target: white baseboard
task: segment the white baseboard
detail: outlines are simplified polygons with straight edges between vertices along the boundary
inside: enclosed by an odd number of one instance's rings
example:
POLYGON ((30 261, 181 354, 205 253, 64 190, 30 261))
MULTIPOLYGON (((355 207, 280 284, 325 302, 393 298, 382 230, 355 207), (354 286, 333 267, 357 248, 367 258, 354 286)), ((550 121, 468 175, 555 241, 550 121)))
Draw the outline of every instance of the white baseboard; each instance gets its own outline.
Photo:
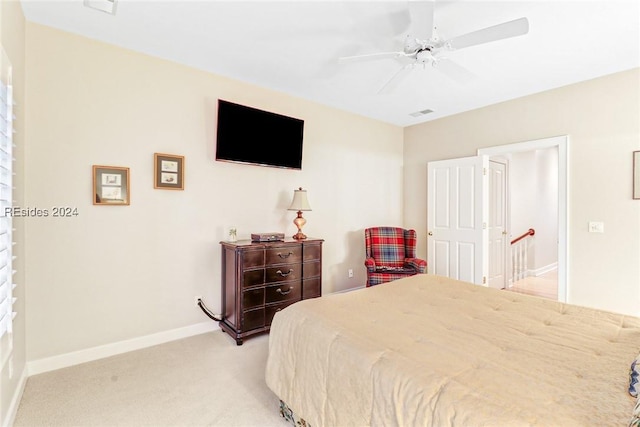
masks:
MULTIPOLYGON (((530 269, 526 270, 524 278, 529 277, 537 277, 543 275, 552 271, 557 270, 558 266, 557 262, 544 266, 534 270, 530 269)), ((507 288, 513 288, 513 280, 511 277, 508 281, 507 288)))
MULTIPOLYGON (((27 362, 27 376, 34 375, 59 369, 108 357, 184 338, 209 332, 218 328, 217 324, 211 321, 189 326, 131 339, 50 357, 27 362)), ((359 287, 346 289, 331 293, 343 293, 366 287, 364 285, 359 287)))
POLYGON ((213 330, 218 329, 218 325, 212 321, 208 321, 184 327, 161 332, 136 338, 77 351, 32 361, 27 362, 27 375, 29 376, 63 368, 112 356, 184 338, 209 332, 213 330))
POLYGON ((332 292, 328 293, 327 295, 335 294, 344 293, 360 289, 364 289, 366 286, 367 285, 362 285, 353 288, 349 288, 332 292))
POLYGON ((2 420, 2 426, 5 427, 13 426, 14 424, 20 402, 21 401, 26 384, 28 375, 27 374, 27 368, 25 367, 22 371, 19 380, 18 385, 12 398, 4 420, 2 420))
POLYGON ((557 269, 558 268, 558 264, 559 263, 555 262, 554 263, 544 266, 534 270, 530 270, 528 275, 530 276, 537 277, 557 269))

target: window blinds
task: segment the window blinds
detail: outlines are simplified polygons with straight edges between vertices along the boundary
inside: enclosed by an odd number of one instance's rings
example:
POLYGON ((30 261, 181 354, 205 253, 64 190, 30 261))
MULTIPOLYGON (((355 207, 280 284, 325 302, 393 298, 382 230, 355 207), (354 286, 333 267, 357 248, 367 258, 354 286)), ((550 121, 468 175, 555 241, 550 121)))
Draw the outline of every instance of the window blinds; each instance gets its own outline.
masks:
POLYGON ((12 87, 10 83, 10 71, 6 76, 3 72, 3 77, 0 81, 0 338, 7 332, 12 333, 12 321, 14 316, 13 305, 15 301, 13 294, 14 285, 13 280, 13 234, 11 210, 13 203, 13 132, 13 106, 13 98, 12 87))

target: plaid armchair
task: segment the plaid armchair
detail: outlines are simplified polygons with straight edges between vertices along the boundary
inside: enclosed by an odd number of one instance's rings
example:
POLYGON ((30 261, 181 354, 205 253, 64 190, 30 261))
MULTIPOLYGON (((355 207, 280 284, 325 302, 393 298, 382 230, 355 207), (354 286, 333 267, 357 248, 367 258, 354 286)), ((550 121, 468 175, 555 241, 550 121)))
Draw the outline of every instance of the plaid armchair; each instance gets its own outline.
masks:
POLYGON ((374 227, 365 229, 365 240, 366 258, 364 263, 367 269, 367 287, 395 280, 420 273, 424 273, 427 265, 425 260, 416 258, 416 250, 417 238, 415 230, 407 230, 396 227, 374 227))

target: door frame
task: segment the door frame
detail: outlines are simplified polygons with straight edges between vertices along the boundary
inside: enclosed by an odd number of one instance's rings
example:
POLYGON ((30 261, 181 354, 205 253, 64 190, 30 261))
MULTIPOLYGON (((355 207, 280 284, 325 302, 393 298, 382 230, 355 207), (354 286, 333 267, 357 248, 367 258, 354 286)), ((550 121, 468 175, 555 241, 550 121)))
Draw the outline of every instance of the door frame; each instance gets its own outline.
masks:
POLYGON ((569 286, 568 262, 569 258, 568 243, 569 239, 568 220, 569 211, 568 190, 568 182, 569 166, 568 157, 569 135, 561 135, 553 137, 479 149, 477 151, 477 156, 498 156, 516 152, 533 151, 541 149, 557 147, 558 151, 558 301, 564 302, 568 302, 569 286))

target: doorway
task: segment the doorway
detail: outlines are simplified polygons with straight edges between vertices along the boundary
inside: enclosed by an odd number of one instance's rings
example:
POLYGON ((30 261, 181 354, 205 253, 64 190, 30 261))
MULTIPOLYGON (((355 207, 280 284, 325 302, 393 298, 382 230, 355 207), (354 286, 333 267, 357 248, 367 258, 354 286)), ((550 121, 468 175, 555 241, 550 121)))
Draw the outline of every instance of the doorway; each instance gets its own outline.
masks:
POLYGON ((567 221, 568 215, 567 190, 568 162, 568 135, 479 149, 476 157, 429 162, 428 167, 428 259, 430 272, 479 284, 489 287, 489 232, 488 228, 489 214, 489 180, 487 174, 490 158, 506 157, 515 153, 530 152, 555 147, 557 151, 557 215, 556 220, 557 236, 553 236, 557 250, 557 300, 567 303, 568 284, 567 269, 568 255, 567 251, 568 233, 567 221))
MULTIPOLYGON (((478 150, 478 156, 501 157, 515 157, 530 153, 537 165, 536 173, 549 175, 541 179, 528 181, 533 188, 527 190, 525 196, 528 202, 523 204, 528 211, 535 216, 540 230, 538 234, 536 259, 537 271, 533 276, 539 276, 538 285, 545 287, 544 293, 552 293, 548 287, 553 282, 557 283, 557 301, 567 302, 568 284, 567 267, 568 257, 568 228, 567 224, 568 212, 567 186, 568 168, 568 135, 505 145, 478 150)), ((531 227, 526 225, 529 217, 516 211, 516 205, 513 200, 509 204, 509 215, 513 238, 531 227), (516 215, 521 218, 525 218, 523 222, 514 224, 516 215)), ((511 191, 512 196, 519 193, 511 191)))
POLYGON ((557 183, 558 171, 558 147, 548 147, 541 149, 511 153, 498 157, 491 157, 489 163, 489 266, 489 286, 534 295, 557 300, 557 261, 558 187, 557 183))

